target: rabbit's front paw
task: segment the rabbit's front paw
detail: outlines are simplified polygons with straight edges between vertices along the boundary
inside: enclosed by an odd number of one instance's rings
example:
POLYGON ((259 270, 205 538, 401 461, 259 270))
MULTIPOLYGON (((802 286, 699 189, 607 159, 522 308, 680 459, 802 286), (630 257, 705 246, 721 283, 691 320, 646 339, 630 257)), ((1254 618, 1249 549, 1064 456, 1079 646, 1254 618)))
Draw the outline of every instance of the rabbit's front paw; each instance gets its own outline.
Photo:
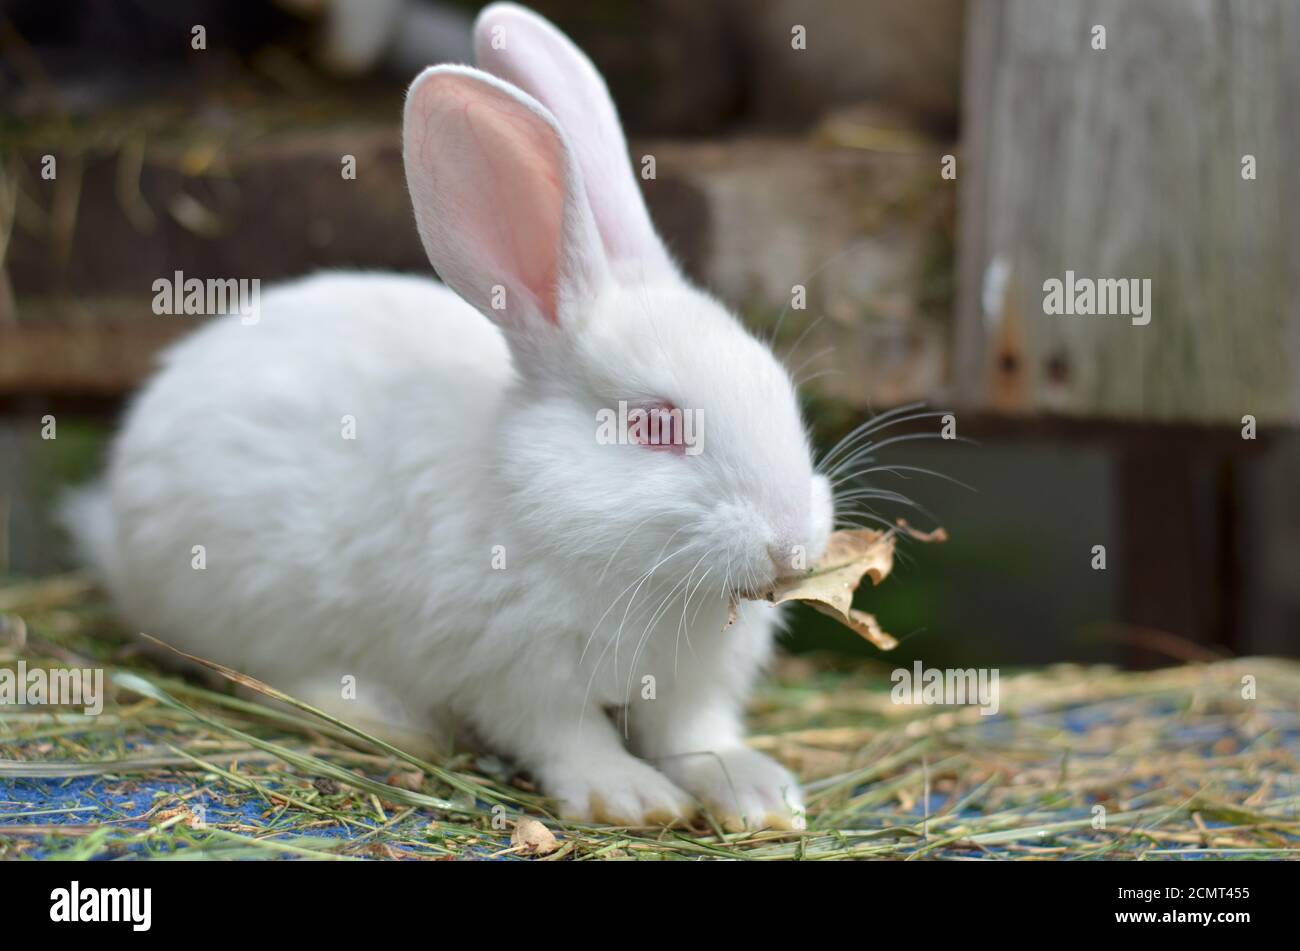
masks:
POLYGON ((697 798, 728 832, 763 829, 800 830, 805 827, 804 806, 798 781, 787 769, 772 759, 754 750, 739 747, 725 750, 665 757, 660 766, 667 775, 697 798))
POLYGON ((542 771, 540 778, 545 791, 560 803, 560 813, 564 818, 576 821, 635 827, 663 827, 688 824, 697 811, 691 797, 656 769, 630 755, 554 767, 542 771))

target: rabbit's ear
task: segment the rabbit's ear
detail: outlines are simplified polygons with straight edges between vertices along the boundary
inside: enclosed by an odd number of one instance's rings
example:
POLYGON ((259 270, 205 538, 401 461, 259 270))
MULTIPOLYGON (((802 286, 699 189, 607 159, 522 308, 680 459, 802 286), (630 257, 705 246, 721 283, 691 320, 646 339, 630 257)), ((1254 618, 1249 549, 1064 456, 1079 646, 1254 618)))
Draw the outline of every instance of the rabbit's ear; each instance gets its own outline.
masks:
POLYGON ((475 50, 479 66, 524 90, 550 110, 573 145, 600 236, 614 272, 622 278, 652 278, 678 274, 675 266, 655 231, 629 161, 627 146, 613 101, 600 74, 585 54, 547 20, 513 3, 494 3, 481 12, 475 24, 475 50))
POLYGON ((554 117, 532 98, 495 77, 467 67, 441 66, 426 69, 410 87, 404 111, 403 145, 405 169, 421 240, 436 271, 460 296, 504 328, 512 343, 545 337, 548 325, 563 325, 567 306, 591 298, 609 273, 581 180, 581 172, 554 117))

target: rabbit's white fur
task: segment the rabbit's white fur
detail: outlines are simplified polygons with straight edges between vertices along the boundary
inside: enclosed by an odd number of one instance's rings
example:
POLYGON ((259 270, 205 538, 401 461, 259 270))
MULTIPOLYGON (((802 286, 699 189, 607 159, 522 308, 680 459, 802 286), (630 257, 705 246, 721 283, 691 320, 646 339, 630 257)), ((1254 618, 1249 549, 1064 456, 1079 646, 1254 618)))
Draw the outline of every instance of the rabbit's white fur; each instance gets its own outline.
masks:
POLYGON ((129 412, 102 485, 75 498, 68 519, 130 624, 194 653, 222 662, 343 712, 420 730, 455 722, 529 769, 568 815, 637 825, 681 820, 701 801, 729 825, 797 825, 802 807, 797 782, 782 766, 744 746, 742 708, 757 671, 768 657, 779 610, 747 600, 725 632, 732 594, 771 582, 797 545, 811 562, 824 547, 832 521, 829 486, 814 472, 793 386, 782 366, 719 303, 685 283, 650 227, 604 85, 585 57, 546 22, 514 5, 497 4, 479 17, 480 61, 528 88, 464 67, 430 68, 411 87, 405 122, 407 172, 422 238, 447 286, 423 278, 359 273, 319 275, 267 291, 257 324, 217 320, 172 348, 129 412), (597 411, 648 398, 703 412, 703 452, 689 455, 596 440, 597 411), (507 52, 493 54, 483 40, 504 31, 507 52), (339 700, 347 676, 356 677, 356 704, 339 700))

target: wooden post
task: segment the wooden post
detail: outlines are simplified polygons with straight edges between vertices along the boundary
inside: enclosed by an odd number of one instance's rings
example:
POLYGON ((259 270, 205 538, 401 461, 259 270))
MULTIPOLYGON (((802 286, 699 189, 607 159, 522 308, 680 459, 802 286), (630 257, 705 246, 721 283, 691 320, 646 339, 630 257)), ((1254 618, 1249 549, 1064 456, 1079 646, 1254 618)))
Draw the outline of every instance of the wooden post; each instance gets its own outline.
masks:
POLYGON ((1300 422, 1300 84, 1300 4, 1285 0, 1079 0, 973 0, 968 12, 964 93, 958 312, 952 370, 957 400, 971 410, 1145 424, 1181 423, 1182 437, 1161 426, 1142 425, 1140 440, 1113 438, 1119 494, 1117 524, 1097 527, 1098 544, 1113 545, 1123 569, 1121 618, 1138 663, 1154 662, 1153 644, 1182 644, 1190 656, 1210 645, 1231 651, 1242 617, 1235 552, 1249 548, 1233 504, 1232 474, 1247 446, 1236 434, 1249 414, 1267 431, 1300 422), (1149 281, 1149 322, 1140 314, 1068 316, 1050 312, 1049 281, 1065 282, 1075 279, 1149 281), (1207 426, 1190 446, 1185 433, 1207 426))
POLYGON ((1288 0, 1144 0, 1140 4, 1118 0, 975 0, 970 8, 966 48, 959 313, 954 364, 958 396, 970 408, 1139 420, 1239 423, 1245 413, 1264 423, 1300 420, 1300 381, 1295 370, 1300 343, 1300 184, 1296 161, 1300 146, 1300 5, 1288 0), (1045 313, 1045 281, 1067 277, 1150 280, 1150 323, 1139 327, 1127 316, 1056 316, 1045 313))

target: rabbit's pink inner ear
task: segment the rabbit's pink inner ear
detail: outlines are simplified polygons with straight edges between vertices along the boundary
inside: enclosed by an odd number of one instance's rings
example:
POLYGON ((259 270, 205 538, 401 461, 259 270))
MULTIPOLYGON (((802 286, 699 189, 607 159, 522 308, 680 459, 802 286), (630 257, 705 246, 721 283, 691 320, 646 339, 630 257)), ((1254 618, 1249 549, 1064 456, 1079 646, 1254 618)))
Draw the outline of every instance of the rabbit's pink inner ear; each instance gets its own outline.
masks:
POLYGON ((493 4, 481 12, 475 28, 476 57, 481 67, 515 85, 540 101, 556 118, 573 147, 585 184, 587 195, 609 262, 630 274, 675 273, 675 268, 654 228, 639 187, 617 112, 602 77, 588 58, 556 28, 536 13, 508 4, 493 4))
POLYGON ((446 282, 487 316, 504 323, 517 324, 535 315, 557 323, 558 290, 564 242, 566 155, 564 146, 550 123, 526 104, 469 75, 446 73, 429 76, 413 90, 406 118, 406 165, 419 230, 432 263, 446 282))

